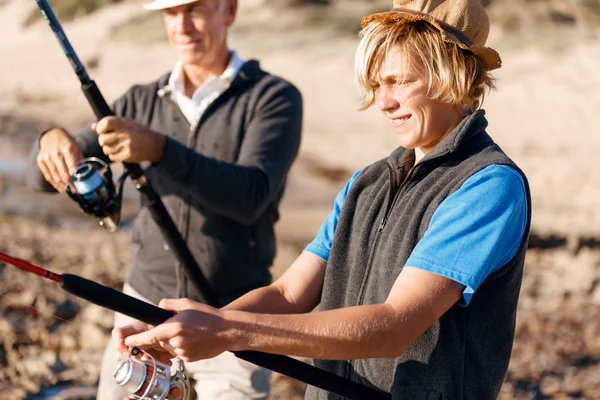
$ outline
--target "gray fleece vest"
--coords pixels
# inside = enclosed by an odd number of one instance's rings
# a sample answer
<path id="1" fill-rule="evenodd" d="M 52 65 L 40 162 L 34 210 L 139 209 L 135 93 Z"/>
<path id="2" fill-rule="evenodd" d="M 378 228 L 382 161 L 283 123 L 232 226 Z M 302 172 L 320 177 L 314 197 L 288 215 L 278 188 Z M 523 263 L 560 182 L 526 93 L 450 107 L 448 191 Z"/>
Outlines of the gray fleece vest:
<path id="1" fill-rule="evenodd" d="M 399 147 L 386 159 L 377 162 L 364 169 L 349 191 L 339 218 L 327 268 L 321 302 L 321 310 L 384 303 L 395 281 L 416 244 L 423 236 L 435 211 L 443 200 L 459 188 L 473 174 L 492 164 L 508 165 L 520 173 L 525 181 L 529 211 L 531 207 L 528 185 L 523 173 L 502 151 L 484 131 L 488 124 L 481 110 L 464 119 L 457 128 L 417 164 L 406 178 L 406 173 L 414 163 L 414 152 Z M 530 219 L 528 214 L 528 223 L 517 254 L 508 264 L 487 278 L 474 295 L 468 307 L 453 306 L 398 358 L 343 361 L 314 360 L 316 366 L 361 383 L 391 392 L 393 399 L 466 399 L 496 399 L 508 367 L 514 336 L 517 303 L 521 283 Z M 338 399 L 338 396 L 310 387 L 306 399 Z"/>

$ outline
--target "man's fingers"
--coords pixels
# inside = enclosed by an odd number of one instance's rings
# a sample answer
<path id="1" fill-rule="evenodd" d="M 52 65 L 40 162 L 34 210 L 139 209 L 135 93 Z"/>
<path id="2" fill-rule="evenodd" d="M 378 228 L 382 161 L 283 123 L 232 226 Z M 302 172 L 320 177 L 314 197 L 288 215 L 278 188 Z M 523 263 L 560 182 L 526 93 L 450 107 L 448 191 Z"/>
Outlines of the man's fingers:
<path id="1" fill-rule="evenodd" d="M 58 189 L 59 187 L 63 186 L 59 170 L 58 170 L 54 160 L 54 157 L 50 155 L 46 155 L 43 159 L 44 164 L 46 168 L 50 177 L 50 180 L 48 180 L 54 187 Z M 65 190 L 62 188 L 61 192 Z"/>
<path id="2" fill-rule="evenodd" d="M 60 184 L 60 179 L 59 174 L 53 163 L 50 159 L 46 158 L 43 161 L 45 168 L 50 179 L 47 179 L 51 184 L 56 185 Z"/>
<path id="3" fill-rule="evenodd" d="M 109 159 L 114 162 L 136 162 L 131 160 L 131 155 L 128 149 L 122 149 L 110 154 L 108 154 Z"/>
<path id="4" fill-rule="evenodd" d="M 74 145 L 70 150 L 64 153 L 64 161 L 66 165 L 69 175 L 72 176 L 75 172 L 78 163 L 83 157 L 82 153 L 78 146 Z"/>
<path id="5" fill-rule="evenodd" d="M 46 181 L 52 185 L 57 191 L 61 192 L 65 189 L 60 185 L 55 183 L 53 178 L 44 160 L 42 159 L 38 159 L 38 166 L 44 177 Z"/>
<path id="6" fill-rule="evenodd" d="M 98 142 L 101 147 L 108 146 L 113 146 L 119 143 L 120 139 L 119 134 L 115 133 L 110 132 L 112 133 L 107 133 L 103 134 L 98 137 Z"/>
<path id="7" fill-rule="evenodd" d="M 63 153 L 53 153 L 51 156 L 52 161 L 59 175 L 61 184 L 66 185 L 71 182 L 71 176 L 69 172 L 69 168 L 66 163 Z"/>
<path id="8" fill-rule="evenodd" d="M 113 116 L 110 116 L 103 118 L 99 121 L 93 127 L 96 132 L 101 135 L 118 130 L 121 124 L 120 118 Z"/>
<path id="9" fill-rule="evenodd" d="M 120 150 L 120 146 L 116 145 L 117 146 L 104 145 L 106 146 L 102 146 L 102 151 L 105 155 L 110 156 L 115 154 L 119 152 Z"/>

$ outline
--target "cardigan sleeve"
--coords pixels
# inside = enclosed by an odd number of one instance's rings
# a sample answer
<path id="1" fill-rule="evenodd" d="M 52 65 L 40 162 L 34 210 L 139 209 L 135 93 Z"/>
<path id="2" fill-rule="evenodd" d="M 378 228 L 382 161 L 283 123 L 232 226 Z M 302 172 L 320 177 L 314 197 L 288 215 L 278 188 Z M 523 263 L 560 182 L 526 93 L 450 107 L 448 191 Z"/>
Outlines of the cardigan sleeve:
<path id="1" fill-rule="evenodd" d="M 246 130 L 241 146 L 237 162 L 231 163 L 217 160 L 199 153 L 171 138 L 167 138 L 167 142 L 163 158 L 156 166 L 160 172 L 164 173 L 182 186 L 207 208 L 243 224 L 251 224 L 262 214 L 281 189 L 285 181 L 288 172 L 299 150 L 302 125 L 302 98 L 300 93 L 293 85 L 281 80 L 274 82 L 261 93 Z"/>

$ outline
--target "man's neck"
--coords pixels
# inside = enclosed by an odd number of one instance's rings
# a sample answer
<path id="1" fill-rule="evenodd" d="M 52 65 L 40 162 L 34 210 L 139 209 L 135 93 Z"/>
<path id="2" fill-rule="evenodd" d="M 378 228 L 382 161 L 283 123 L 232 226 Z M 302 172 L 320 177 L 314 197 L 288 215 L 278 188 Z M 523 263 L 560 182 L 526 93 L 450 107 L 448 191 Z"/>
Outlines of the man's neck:
<path id="1" fill-rule="evenodd" d="M 208 65 L 183 64 L 182 69 L 183 69 L 184 87 L 185 93 L 187 97 L 192 98 L 193 95 L 197 88 L 201 87 L 206 82 L 213 78 L 222 75 L 226 68 L 229 62 L 231 57 L 228 49 L 224 49 L 223 54 L 216 59 L 216 61 Z"/>

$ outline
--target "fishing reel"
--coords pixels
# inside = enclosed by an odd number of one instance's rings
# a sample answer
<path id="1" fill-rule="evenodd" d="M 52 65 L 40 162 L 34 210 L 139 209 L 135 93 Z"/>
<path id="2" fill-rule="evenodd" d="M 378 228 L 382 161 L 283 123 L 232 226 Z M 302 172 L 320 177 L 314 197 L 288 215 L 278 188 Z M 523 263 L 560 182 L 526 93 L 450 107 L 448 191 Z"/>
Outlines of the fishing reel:
<path id="1" fill-rule="evenodd" d="M 113 375 L 117 385 L 124 388 L 130 393 L 129 398 L 137 400 L 147 399 L 152 400 L 187 400 L 189 393 L 189 387 L 183 363 L 179 362 L 179 368 L 172 376 L 170 373 L 170 366 L 155 360 L 150 354 L 136 347 L 130 348 L 130 357 L 120 361 L 117 366 Z"/>
<path id="2" fill-rule="evenodd" d="M 112 179 L 112 172 L 108 164 L 99 158 L 91 157 L 83 159 L 79 162 L 75 172 L 71 178 L 75 191 L 68 186 L 66 188 L 66 192 L 70 198 L 77 202 L 84 213 L 92 215 L 99 219 L 99 224 L 111 232 L 116 230 L 120 219 L 124 181 L 128 173 L 124 173 L 117 182 L 118 190 Z"/>

